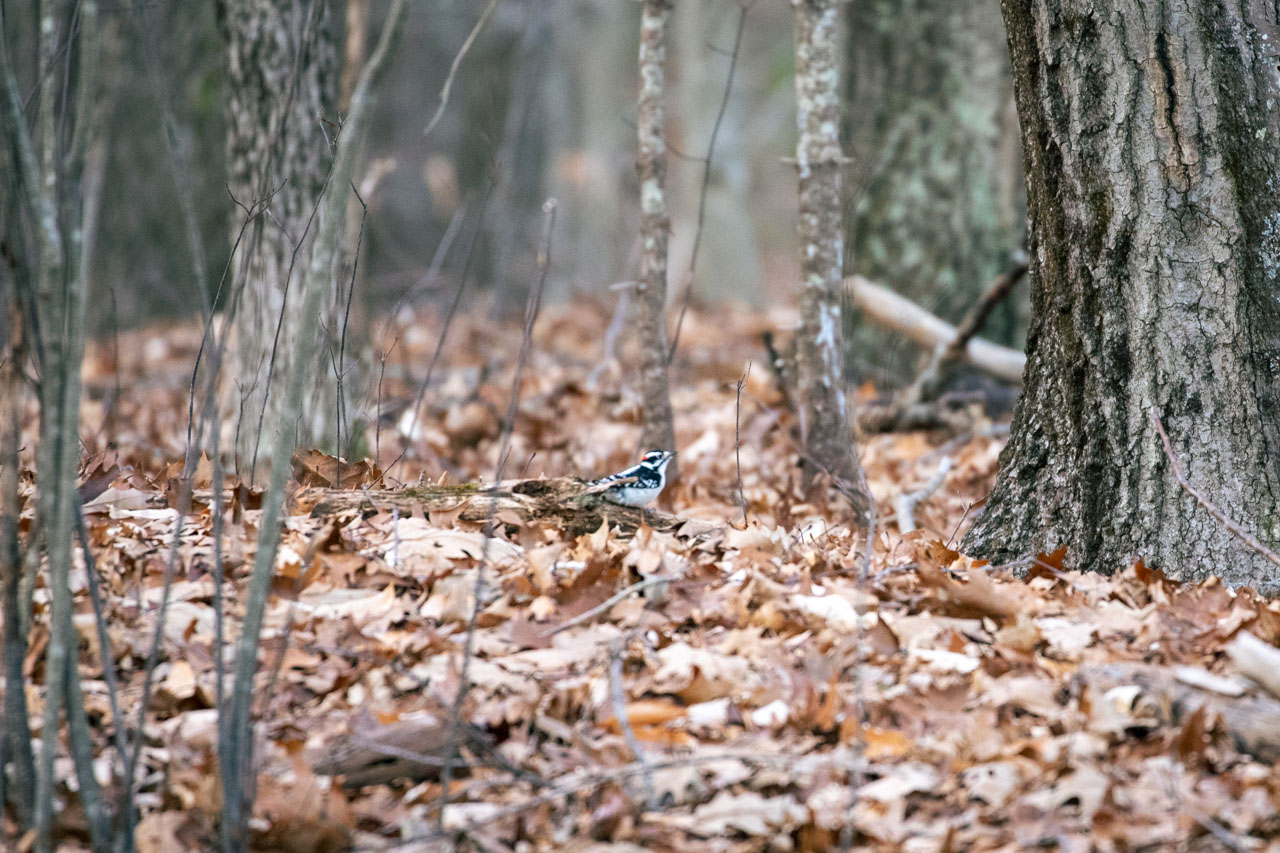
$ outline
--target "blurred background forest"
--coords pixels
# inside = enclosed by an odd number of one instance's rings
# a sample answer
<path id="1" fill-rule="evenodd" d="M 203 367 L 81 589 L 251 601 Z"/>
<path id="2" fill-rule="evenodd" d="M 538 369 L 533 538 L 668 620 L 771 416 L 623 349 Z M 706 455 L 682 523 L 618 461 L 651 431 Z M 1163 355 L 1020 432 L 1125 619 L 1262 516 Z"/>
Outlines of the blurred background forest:
<path id="1" fill-rule="evenodd" d="M 488 4 L 474 0 L 427 0 L 416 5 L 377 102 L 356 183 L 373 188 L 360 255 L 352 320 L 357 330 L 407 296 L 417 306 L 447 305 L 468 259 L 466 238 L 490 192 L 472 262 L 470 296 L 482 310 L 519 314 L 542 227 L 541 203 L 549 196 L 560 200 L 555 259 L 547 285 L 550 300 L 617 300 L 609 285 L 636 278 L 639 254 L 635 134 L 636 59 L 639 4 L 625 0 L 508 0 L 498 3 L 458 68 L 447 107 L 429 136 L 423 132 L 460 48 Z M 1025 205 L 1012 85 L 997 1 L 879 0 L 849 7 L 845 36 L 847 267 L 955 322 L 1024 241 Z M 107 146 L 96 235 L 89 238 L 89 333 L 92 338 L 154 320 L 194 316 L 196 282 L 172 159 L 185 175 L 198 227 L 204 277 L 214 291 L 230 258 L 228 222 L 240 217 L 227 188 L 225 60 L 214 3 L 103 4 L 102 127 Z M 795 183 L 786 156 L 795 151 L 792 12 L 787 2 L 701 0 L 676 4 L 669 34 L 668 113 L 671 299 L 683 293 L 698 218 L 704 160 L 723 103 L 705 198 L 704 229 L 693 290 L 695 302 L 793 303 L 796 282 Z M 316 119 L 333 129 L 386 13 L 387 3 L 349 0 L 319 5 L 317 39 L 330 40 L 342 70 L 337 112 Z M 910 379 L 917 350 L 866 327 L 850 337 L 859 371 L 888 382 Z M 22 94 L 30 101 L 37 94 L 35 4 L 8 4 L 4 22 Z M 1021 347 L 1026 291 L 1001 305 L 983 331 L 989 339 Z M 176 156 L 169 156 L 160 108 L 166 100 L 172 107 Z"/>

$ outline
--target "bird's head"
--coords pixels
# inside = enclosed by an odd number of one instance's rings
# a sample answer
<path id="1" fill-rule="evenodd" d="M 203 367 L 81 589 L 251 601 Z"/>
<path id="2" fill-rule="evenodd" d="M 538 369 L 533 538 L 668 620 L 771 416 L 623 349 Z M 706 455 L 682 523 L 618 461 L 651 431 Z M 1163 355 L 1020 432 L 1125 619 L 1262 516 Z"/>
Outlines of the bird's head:
<path id="1" fill-rule="evenodd" d="M 666 467 L 676 454 L 672 451 L 654 450 L 645 453 L 641 458 L 641 463 L 647 466 L 662 470 Z"/>

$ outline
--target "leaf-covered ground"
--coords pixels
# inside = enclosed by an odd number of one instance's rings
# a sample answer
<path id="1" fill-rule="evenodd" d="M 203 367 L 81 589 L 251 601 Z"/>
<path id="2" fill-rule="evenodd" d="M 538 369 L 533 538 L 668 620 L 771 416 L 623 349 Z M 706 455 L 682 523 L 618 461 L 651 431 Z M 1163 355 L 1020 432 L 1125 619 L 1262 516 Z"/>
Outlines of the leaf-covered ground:
<path id="1" fill-rule="evenodd" d="M 442 512 L 403 511 L 376 493 L 403 483 L 475 483 L 493 480 L 519 330 L 460 319 L 408 443 L 406 411 L 440 331 L 431 321 L 397 330 L 389 356 L 357 382 L 369 405 L 391 412 L 368 436 L 377 464 L 346 466 L 342 486 L 369 498 L 358 508 L 313 516 L 325 465 L 300 463 L 269 604 L 257 694 L 255 844 L 261 850 L 595 849 L 770 850 L 1280 850 L 1280 773 L 1266 723 L 1276 701 L 1242 678 L 1226 647 L 1245 630 L 1273 645 L 1280 637 L 1280 606 L 1214 582 L 1182 587 L 1137 563 L 1107 577 L 1063 571 L 1061 554 L 1040 556 L 1021 579 L 951 551 L 994 477 L 999 439 L 914 433 L 867 438 L 861 453 L 880 516 L 871 558 L 838 493 L 801 496 L 794 422 L 762 361 L 759 333 L 785 317 L 691 314 L 672 376 L 681 476 L 657 508 L 688 521 L 666 532 L 600 528 L 576 537 L 548 523 L 499 512 L 492 540 L 462 515 L 467 495 Z M 200 330 L 184 327 L 133 332 L 92 347 L 86 367 L 84 487 L 95 569 L 105 588 L 111 648 L 127 720 L 135 720 L 176 525 L 174 494 L 187 434 L 187 386 Z M 217 660 L 230 658 L 259 531 L 255 494 L 230 489 L 215 544 L 213 499 L 203 490 L 182 527 L 141 767 L 142 851 L 204 850 L 214 846 L 220 792 L 216 759 Z M 583 306 L 545 313 L 538 324 L 503 479 L 602 475 L 630 463 L 637 448 L 639 402 L 628 375 L 599 352 L 607 315 Z M 75 575 L 81 665 L 108 791 L 112 784 L 111 717 L 84 570 Z M 28 661 L 33 720 L 40 720 L 46 591 L 40 587 Z M 924 485 L 947 463 L 942 483 L 914 511 L 920 530 L 903 536 L 893 514 L 897 498 Z M 222 559 L 226 649 L 217 649 L 215 559 Z M 72 805 L 58 819 L 67 845 L 83 840 L 83 818 Z M 24 519 L 34 515 L 34 485 L 24 478 Z M 445 771 L 448 742 L 462 743 L 461 757 Z M 197 487 L 210 488 L 208 463 L 197 472 Z M 738 501 L 738 458 L 747 519 Z"/>

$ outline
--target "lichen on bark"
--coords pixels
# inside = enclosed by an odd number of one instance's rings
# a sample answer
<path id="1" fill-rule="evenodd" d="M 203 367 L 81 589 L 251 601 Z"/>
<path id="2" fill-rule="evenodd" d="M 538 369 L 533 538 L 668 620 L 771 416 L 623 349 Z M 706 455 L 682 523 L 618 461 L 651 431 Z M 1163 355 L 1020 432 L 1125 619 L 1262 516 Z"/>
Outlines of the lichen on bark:
<path id="1" fill-rule="evenodd" d="M 644 408 L 641 441 L 643 450 L 657 449 L 676 450 L 667 376 L 667 338 L 664 313 L 666 304 L 669 224 L 665 194 L 666 158 L 663 103 L 666 23 L 671 9 L 671 0 L 645 0 L 642 7 L 639 53 L 638 144 L 637 168 L 640 181 L 642 254 L 640 278 L 636 286 L 634 334 L 640 356 L 640 385 Z M 668 477 L 675 477 L 675 462 L 668 469 Z"/>
<path id="2" fill-rule="evenodd" d="M 798 233 L 800 248 L 800 327 L 796 340 L 796 393 L 804 447 L 806 479 L 823 472 L 855 488 L 861 477 L 853 446 L 843 368 L 844 350 L 841 317 L 843 257 L 843 199 L 841 173 L 843 162 L 838 130 L 840 117 L 837 0 L 793 0 L 795 15 L 796 92 L 798 141 L 796 150 L 799 202 Z"/>

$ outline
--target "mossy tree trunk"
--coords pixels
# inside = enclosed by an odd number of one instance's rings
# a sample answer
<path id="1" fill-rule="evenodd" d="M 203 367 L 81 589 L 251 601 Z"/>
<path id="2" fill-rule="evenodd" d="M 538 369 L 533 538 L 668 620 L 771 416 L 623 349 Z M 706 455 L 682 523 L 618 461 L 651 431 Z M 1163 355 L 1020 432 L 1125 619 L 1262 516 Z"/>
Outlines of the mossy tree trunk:
<path id="1" fill-rule="evenodd" d="M 1069 565 L 1111 572 L 1139 557 L 1179 578 L 1220 575 L 1230 582 L 1275 587 L 1274 568 L 1208 515 L 1177 483 L 1149 414 L 1153 407 L 1162 417 L 1189 480 L 1265 544 L 1280 544 L 1280 309 L 1276 290 L 1280 259 L 1280 197 L 1274 182 L 1280 162 L 1280 117 L 1273 45 L 1279 35 L 1276 7 L 1121 0 L 1107 5 L 1077 0 L 1007 0 L 1004 5 L 1022 130 L 1031 226 L 1031 320 L 1024 394 L 987 508 L 965 540 L 968 550 L 999 562 L 1066 545 Z"/>
<path id="2" fill-rule="evenodd" d="M 851 156 L 849 205 L 851 271 L 883 284 L 954 323 L 1008 264 L 1010 253 L 1023 245 L 1027 225 L 1011 73 L 998 0 L 871 0 L 850 5 L 845 49 L 848 59 L 844 82 L 847 104 L 846 131 Z M 998 308 L 982 334 L 1002 344 L 1020 343 L 1026 317 L 1010 299 Z M 859 334 L 865 348 L 879 339 L 874 329 Z"/>

